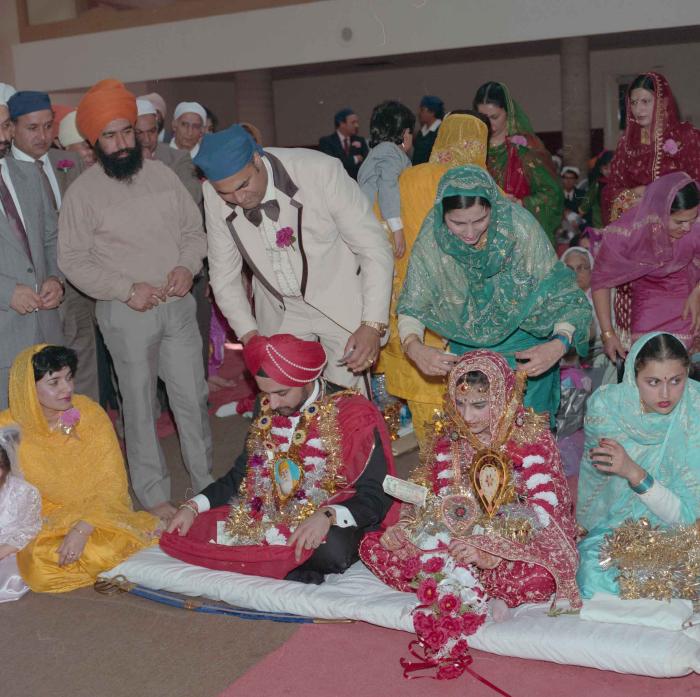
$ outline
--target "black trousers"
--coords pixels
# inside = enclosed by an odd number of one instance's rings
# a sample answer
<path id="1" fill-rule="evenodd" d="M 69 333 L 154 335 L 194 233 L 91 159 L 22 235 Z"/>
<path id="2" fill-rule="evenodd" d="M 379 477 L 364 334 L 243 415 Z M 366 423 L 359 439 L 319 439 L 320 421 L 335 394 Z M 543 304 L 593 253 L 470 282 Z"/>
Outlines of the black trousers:
<path id="1" fill-rule="evenodd" d="M 365 527 L 361 529 L 354 527 L 342 528 L 331 526 L 325 543 L 320 545 L 306 562 L 289 572 L 285 579 L 303 583 L 322 584 L 325 574 L 342 573 L 359 559 L 358 549 L 360 542 L 366 531 Z"/>

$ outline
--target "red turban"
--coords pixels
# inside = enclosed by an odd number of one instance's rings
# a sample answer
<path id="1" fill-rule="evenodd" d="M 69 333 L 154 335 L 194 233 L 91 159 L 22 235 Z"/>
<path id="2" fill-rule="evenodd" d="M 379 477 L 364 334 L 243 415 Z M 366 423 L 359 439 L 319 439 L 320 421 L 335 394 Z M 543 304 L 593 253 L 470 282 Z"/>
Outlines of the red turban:
<path id="1" fill-rule="evenodd" d="M 84 95 L 77 108 L 76 124 L 78 129 L 88 142 L 94 145 L 103 131 L 106 125 L 117 119 L 126 119 L 132 124 L 136 123 L 137 115 L 136 99 L 133 94 L 126 89 L 123 83 L 115 79 L 106 79 L 97 83 Z"/>
<path id="2" fill-rule="evenodd" d="M 253 377 L 261 370 L 270 378 L 281 385 L 296 387 L 312 382 L 320 376 L 327 361 L 325 350 L 319 342 L 302 340 L 290 334 L 277 334 L 270 337 L 255 336 L 248 341 L 243 351 L 244 360 Z"/>

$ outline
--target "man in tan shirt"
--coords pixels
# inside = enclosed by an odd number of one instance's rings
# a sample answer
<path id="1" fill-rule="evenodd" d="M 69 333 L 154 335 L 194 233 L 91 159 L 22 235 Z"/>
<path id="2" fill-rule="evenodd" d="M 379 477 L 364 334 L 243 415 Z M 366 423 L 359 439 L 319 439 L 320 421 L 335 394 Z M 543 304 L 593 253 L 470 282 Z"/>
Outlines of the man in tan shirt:
<path id="1" fill-rule="evenodd" d="M 97 301 L 97 320 L 114 363 L 123 402 L 127 458 L 133 487 L 140 502 L 152 512 L 167 518 L 176 512 L 170 501 L 170 477 L 157 436 L 154 411 L 157 377 L 164 379 L 180 437 L 183 458 L 196 491 L 211 483 L 211 437 L 207 411 L 207 390 L 201 358 L 202 344 L 195 317 L 195 302 L 189 292 L 194 275 L 200 270 L 207 247 L 199 210 L 177 176 L 162 163 L 143 159 L 141 148 L 135 143 L 136 98 L 116 80 L 104 80 L 89 90 L 78 107 L 77 127 L 93 145 L 99 162 L 78 178 L 66 195 L 59 219 L 59 265 L 71 282 Z"/>

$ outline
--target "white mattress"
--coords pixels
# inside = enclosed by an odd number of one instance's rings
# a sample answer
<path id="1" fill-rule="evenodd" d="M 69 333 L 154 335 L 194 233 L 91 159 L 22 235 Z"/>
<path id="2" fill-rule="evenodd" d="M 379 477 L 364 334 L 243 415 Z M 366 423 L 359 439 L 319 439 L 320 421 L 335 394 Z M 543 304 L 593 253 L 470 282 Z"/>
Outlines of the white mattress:
<path id="1" fill-rule="evenodd" d="M 156 547 L 141 551 L 101 576 L 105 578 L 120 576 L 147 588 L 226 602 L 230 605 L 264 611 L 290 613 L 322 619 L 352 619 L 412 633 L 411 612 L 416 603 L 415 595 L 392 590 L 376 578 L 359 562 L 342 575 L 330 575 L 324 584 L 317 586 L 211 570 L 191 565 L 170 557 Z M 575 615 L 547 616 L 547 606 L 530 604 L 515 609 L 507 621 L 500 623 L 488 622 L 468 642 L 474 648 L 498 654 L 656 677 L 672 677 L 700 671 L 700 626 L 678 631 L 623 624 L 586 621 Z"/>

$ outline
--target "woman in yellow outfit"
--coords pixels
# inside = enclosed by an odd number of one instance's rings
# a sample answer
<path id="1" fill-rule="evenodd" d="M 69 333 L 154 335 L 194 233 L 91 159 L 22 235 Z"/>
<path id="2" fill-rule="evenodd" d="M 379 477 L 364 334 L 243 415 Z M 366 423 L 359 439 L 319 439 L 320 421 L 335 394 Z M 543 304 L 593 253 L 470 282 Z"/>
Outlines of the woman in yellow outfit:
<path id="1" fill-rule="evenodd" d="M 412 413 L 415 434 L 422 449 L 426 434 L 426 425 L 431 422 L 435 411 L 441 410 L 445 388 L 445 378 L 425 377 L 403 353 L 398 331 L 396 308 L 408 267 L 411 250 L 426 216 L 434 205 L 439 181 L 449 169 L 469 164 L 485 168 L 488 148 L 488 128 L 481 116 L 468 112 L 453 112 L 443 120 L 428 162 L 406 169 L 399 178 L 401 213 L 406 250 L 402 257 L 395 260 L 395 270 L 390 318 L 390 338 L 381 352 L 376 372 L 385 373 L 387 390 L 392 395 L 406 400 Z M 424 341 L 426 346 L 443 349 L 446 341 L 427 329 Z"/>
<path id="2" fill-rule="evenodd" d="M 110 419 L 100 406 L 87 397 L 73 394 L 73 375 L 78 364 L 75 352 L 64 347 L 35 345 L 17 355 L 10 372 L 9 397 L 10 408 L 0 413 L 0 427 L 18 423 L 22 431 L 19 458 L 26 480 L 39 490 L 42 500 L 42 529 L 34 540 L 18 553 L 17 560 L 21 575 L 32 590 L 38 592 L 64 592 L 93 584 L 98 574 L 113 567 L 135 552 L 155 542 L 159 519 L 146 512 L 134 512 L 131 504 L 122 454 Z"/>

